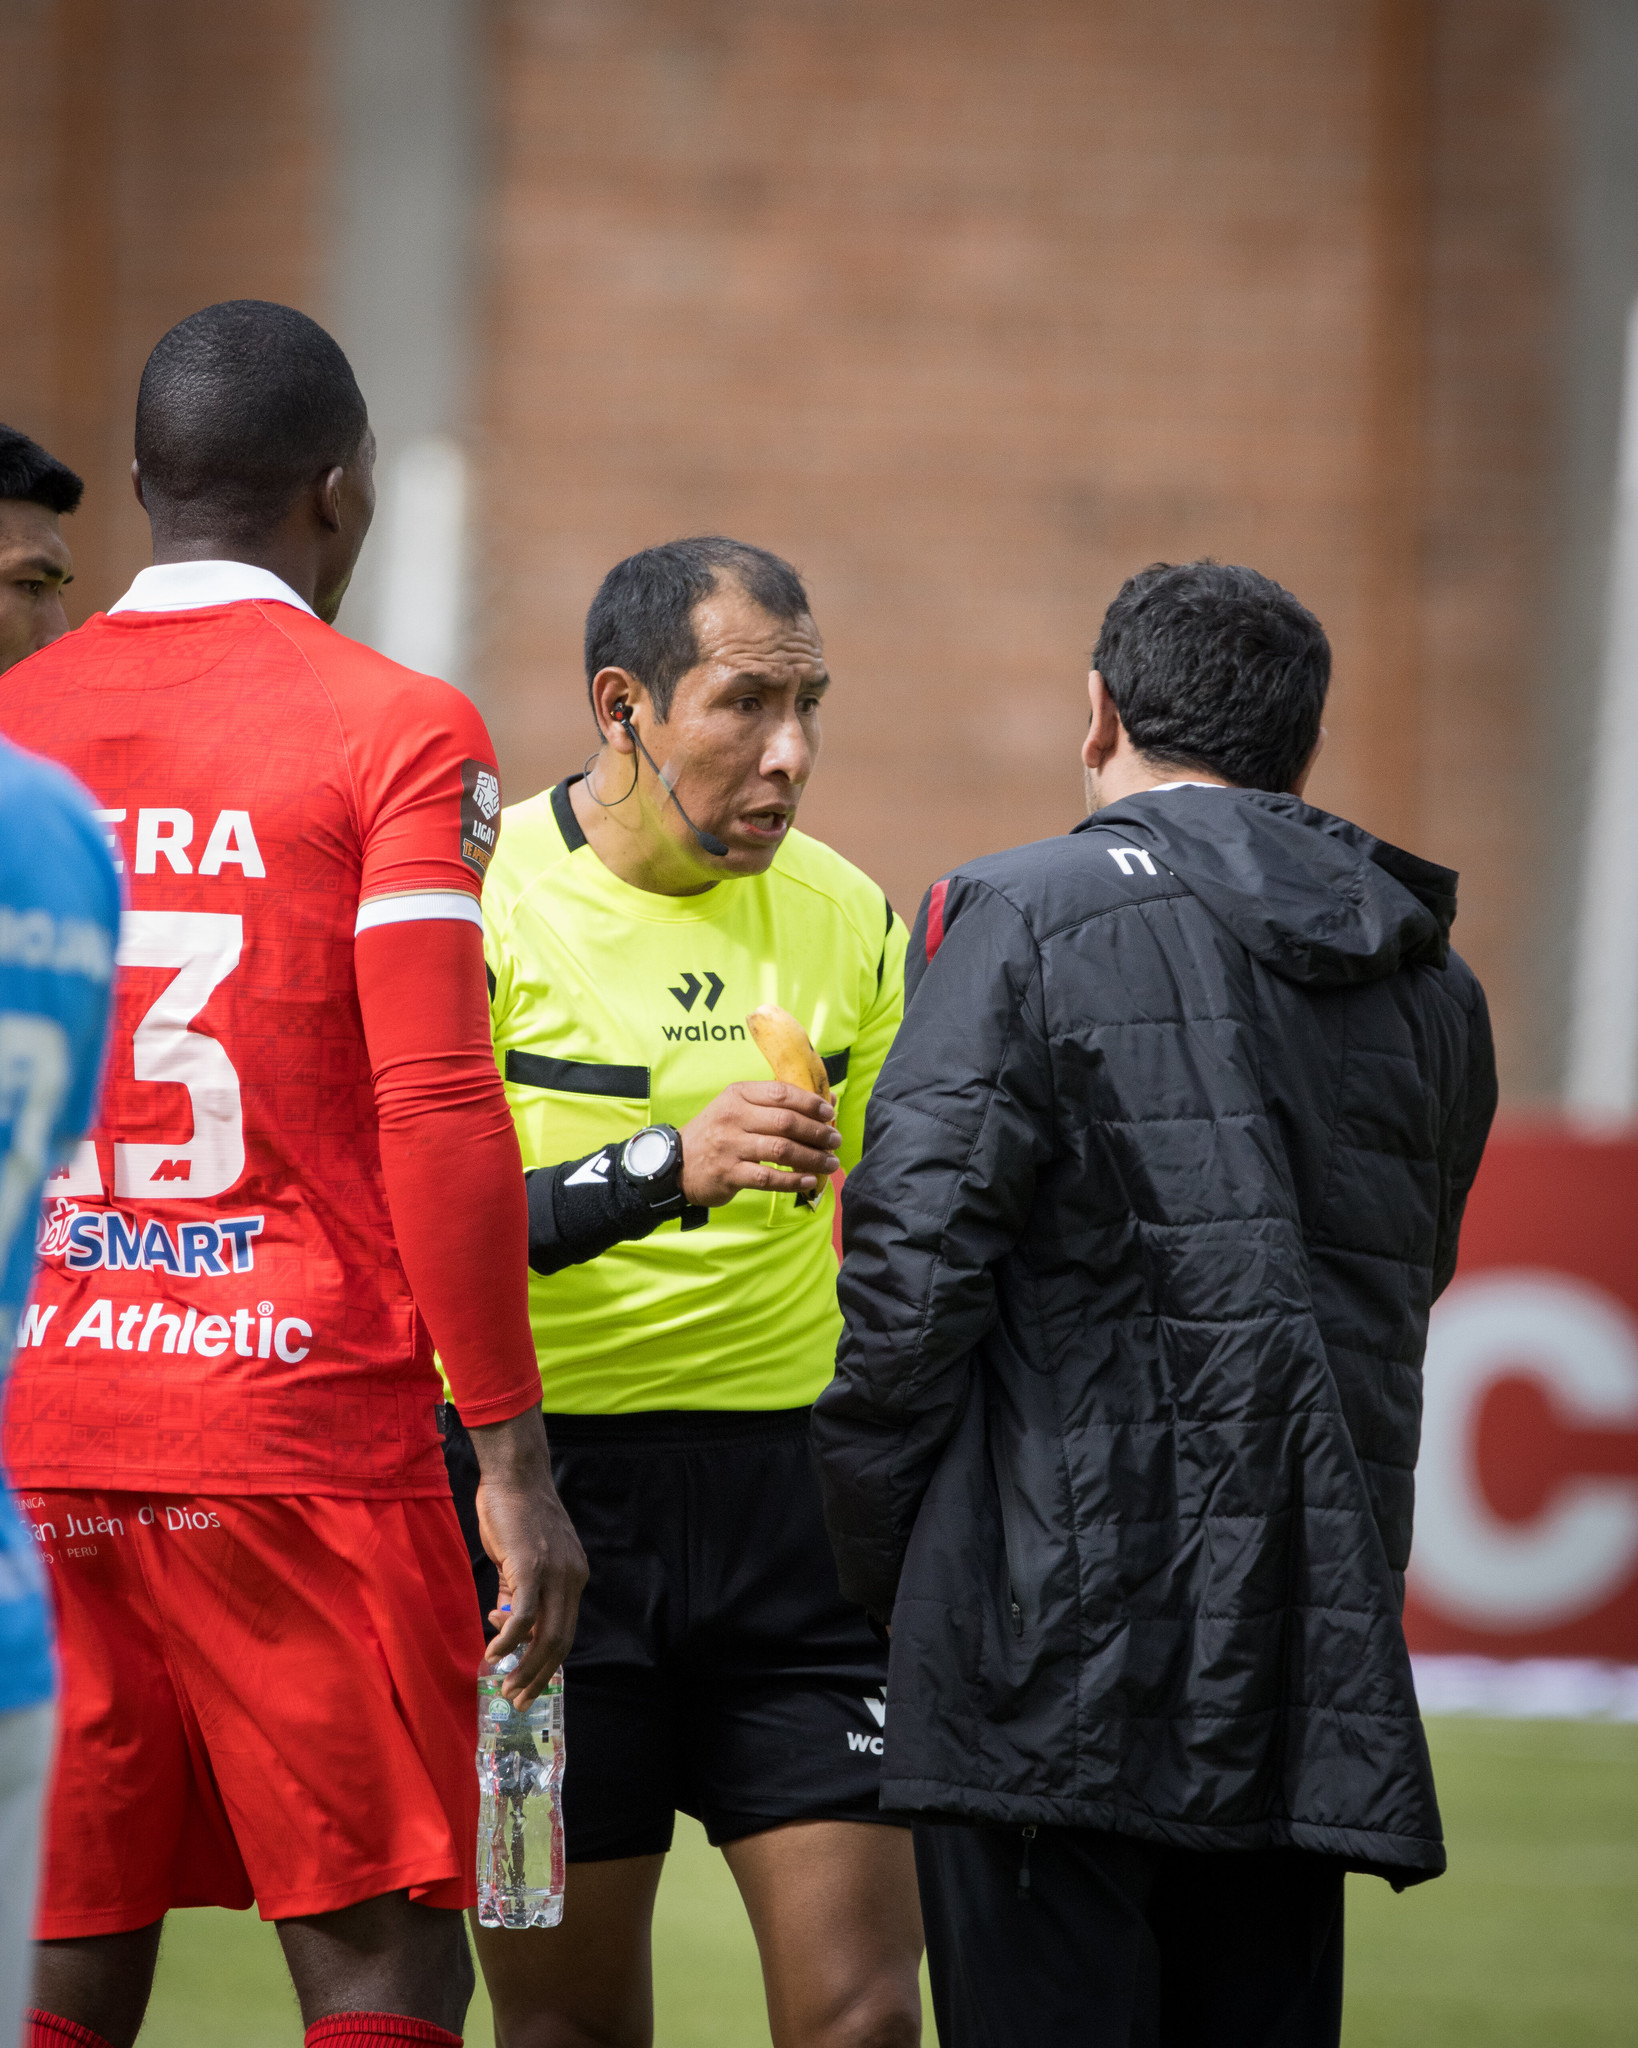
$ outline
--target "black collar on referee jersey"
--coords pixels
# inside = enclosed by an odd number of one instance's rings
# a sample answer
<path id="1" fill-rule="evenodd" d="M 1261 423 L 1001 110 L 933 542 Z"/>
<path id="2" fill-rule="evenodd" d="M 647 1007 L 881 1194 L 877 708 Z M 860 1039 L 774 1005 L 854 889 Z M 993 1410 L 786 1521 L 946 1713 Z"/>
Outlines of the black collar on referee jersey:
<path id="1" fill-rule="evenodd" d="M 566 848 L 571 854 L 589 844 L 575 814 L 569 792 L 572 784 L 585 779 L 582 772 L 567 777 L 552 788 L 550 795 L 551 807 Z M 883 945 L 876 972 L 877 987 L 880 988 L 885 968 L 886 944 L 891 935 L 894 915 L 891 903 L 883 896 L 886 923 Z M 831 1075 L 832 1082 L 840 1077 Z"/>
<path id="2" fill-rule="evenodd" d="M 586 836 L 575 815 L 569 792 L 572 784 L 585 778 L 578 773 L 568 777 L 553 787 L 550 798 L 553 814 L 568 851 L 572 853 L 587 845 Z"/>

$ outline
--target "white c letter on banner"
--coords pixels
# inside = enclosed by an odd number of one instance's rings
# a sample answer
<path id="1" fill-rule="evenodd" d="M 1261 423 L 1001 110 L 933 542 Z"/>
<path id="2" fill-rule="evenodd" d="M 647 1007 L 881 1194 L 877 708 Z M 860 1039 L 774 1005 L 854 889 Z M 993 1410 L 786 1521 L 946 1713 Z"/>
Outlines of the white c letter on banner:
<path id="1" fill-rule="evenodd" d="M 1629 1311 L 1606 1291 L 1563 1274 L 1514 1270 L 1482 1273 L 1454 1284 L 1434 1310 L 1428 1343 L 1411 1586 L 1450 1621 L 1503 1634 L 1566 1624 L 1598 1608 L 1621 1588 L 1638 1564 L 1638 1479 L 1567 1478 L 1531 1523 L 1514 1523 L 1495 1516 L 1482 1495 L 1475 1457 L 1475 1431 L 1484 1396 L 1497 1380 L 1521 1376 L 1537 1379 L 1567 1419 L 1584 1427 L 1631 1428 L 1638 1420 L 1638 1325 Z"/>

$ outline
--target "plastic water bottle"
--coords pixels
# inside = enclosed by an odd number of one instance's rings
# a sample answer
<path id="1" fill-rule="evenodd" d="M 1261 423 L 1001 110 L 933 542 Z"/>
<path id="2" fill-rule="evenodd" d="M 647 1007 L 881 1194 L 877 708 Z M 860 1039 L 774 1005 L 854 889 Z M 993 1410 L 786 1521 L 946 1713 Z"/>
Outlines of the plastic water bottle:
<path id="1" fill-rule="evenodd" d="M 560 1791 L 565 1764 L 563 1684 L 561 1669 L 529 1706 L 520 1709 L 502 1695 L 501 1680 L 518 1666 L 514 1654 L 481 1671 L 478 1680 L 478 1727 L 477 1768 L 480 1790 L 477 1877 L 480 1924 L 509 1929 L 556 1926 L 562 1918 L 564 1892 L 564 1840 Z"/>

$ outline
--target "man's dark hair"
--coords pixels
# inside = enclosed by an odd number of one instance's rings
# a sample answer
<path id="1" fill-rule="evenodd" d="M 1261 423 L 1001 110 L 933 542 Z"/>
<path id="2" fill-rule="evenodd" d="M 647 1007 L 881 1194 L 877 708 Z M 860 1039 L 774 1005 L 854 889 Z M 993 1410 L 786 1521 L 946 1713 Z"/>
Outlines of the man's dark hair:
<path id="1" fill-rule="evenodd" d="M 701 658 L 693 621 L 694 608 L 716 590 L 723 576 L 733 579 L 753 601 L 778 620 L 792 621 L 810 614 L 809 599 L 797 570 L 769 551 L 721 536 L 701 536 L 650 547 L 618 563 L 604 578 L 588 612 L 585 633 L 585 661 L 588 691 L 600 669 L 623 668 L 645 685 L 659 721 L 668 717 L 678 679 Z"/>
<path id="2" fill-rule="evenodd" d="M 193 525 L 217 527 L 250 537 L 277 525 L 299 493 L 330 468 L 344 464 L 356 453 L 368 425 L 366 407 L 350 366 L 335 340 L 311 318 L 289 306 L 256 300 L 237 300 L 211 305 L 181 321 L 163 336 L 146 362 L 138 394 L 135 445 L 146 501 Z"/>
<path id="3" fill-rule="evenodd" d="M 1288 791 L 1318 741 L 1332 663 L 1328 639 L 1316 618 L 1281 586 L 1251 569 L 1204 560 L 1181 565 L 1154 564 L 1128 579 L 1106 613 L 1093 657 L 1135 748 L 1155 763 L 1205 769 L 1240 787 Z"/>
<path id="4" fill-rule="evenodd" d="M 33 502 L 58 515 L 75 513 L 81 502 L 84 486 L 80 477 L 19 430 L 0 424 L 0 501 Z"/>

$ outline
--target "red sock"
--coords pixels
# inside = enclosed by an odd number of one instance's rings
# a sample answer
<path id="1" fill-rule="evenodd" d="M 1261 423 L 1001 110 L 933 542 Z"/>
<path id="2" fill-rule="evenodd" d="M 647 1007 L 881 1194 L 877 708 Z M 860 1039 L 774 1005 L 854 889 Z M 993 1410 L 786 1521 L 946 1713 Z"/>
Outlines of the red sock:
<path id="1" fill-rule="evenodd" d="M 462 2048 L 462 2038 L 426 2021 L 404 2016 L 372 2012 L 344 2012 L 325 2017 L 308 2028 L 304 2037 L 305 2048 L 390 2048 L 390 2044 L 420 2044 L 420 2048 Z M 39 2048 L 52 2048 L 52 2044 L 42 2043 Z"/>
<path id="2" fill-rule="evenodd" d="M 107 2041 L 89 2028 L 51 2013 L 31 2008 L 25 2013 L 29 2030 L 25 2048 L 108 2048 Z"/>

